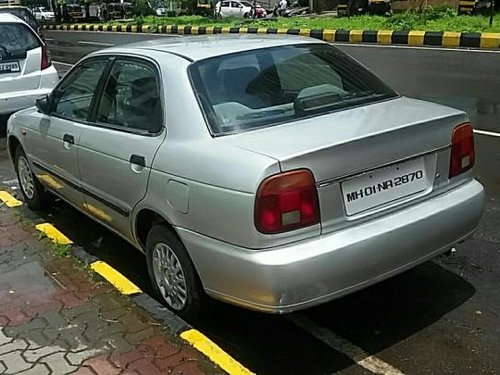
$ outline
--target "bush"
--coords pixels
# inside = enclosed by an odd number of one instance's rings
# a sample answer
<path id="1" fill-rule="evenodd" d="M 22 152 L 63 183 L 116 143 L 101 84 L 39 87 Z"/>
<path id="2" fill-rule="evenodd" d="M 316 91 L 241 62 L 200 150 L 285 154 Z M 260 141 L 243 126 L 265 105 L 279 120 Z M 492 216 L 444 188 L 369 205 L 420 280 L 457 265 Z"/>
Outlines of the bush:
<path id="1" fill-rule="evenodd" d="M 137 16 L 136 21 L 139 16 L 145 16 L 153 14 L 153 12 L 149 5 L 148 1 L 146 0 L 132 0 L 132 13 Z"/>

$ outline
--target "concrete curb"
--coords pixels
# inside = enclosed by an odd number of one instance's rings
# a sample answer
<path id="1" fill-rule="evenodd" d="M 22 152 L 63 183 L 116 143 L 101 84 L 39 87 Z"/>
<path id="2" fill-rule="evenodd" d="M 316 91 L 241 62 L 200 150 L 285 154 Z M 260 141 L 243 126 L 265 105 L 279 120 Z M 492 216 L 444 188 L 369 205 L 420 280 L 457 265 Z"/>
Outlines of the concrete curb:
<path id="1" fill-rule="evenodd" d="M 60 25 L 44 25 L 43 30 L 78 31 L 123 32 L 159 34 L 194 35 L 230 34 L 282 34 L 306 36 L 330 42 L 360 43 L 390 45 L 457 47 L 488 49 L 500 49 L 500 33 L 486 33 L 415 31 L 371 30 L 340 30 L 322 29 L 272 28 L 218 27 L 172 26 L 132 25 L 84 24 L 62 24 Z"/>

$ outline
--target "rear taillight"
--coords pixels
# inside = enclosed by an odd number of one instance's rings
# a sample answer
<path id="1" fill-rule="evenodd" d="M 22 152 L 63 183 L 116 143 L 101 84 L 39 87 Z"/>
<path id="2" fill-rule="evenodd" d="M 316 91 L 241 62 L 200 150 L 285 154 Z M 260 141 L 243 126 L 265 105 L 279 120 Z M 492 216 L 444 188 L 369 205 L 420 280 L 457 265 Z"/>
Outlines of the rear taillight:
<path id="1" fill-rule="evenodd" d="M 475 162 L 474 140 L 472 127 L 470 123 L 464 123 L 454 128 L 452 137 L 451 154 L 449 177 L 451 178 L 460 174 L 470 169 L 474 166 Z"/>
<path id="2" fill-rule="evenodd" d="M 43 45 L 42 47 L 41 66 L 41 70 L 43 70 L 51 66 L 52 64 L 50 57 L 50 53 L 49 53 L 46 45 Z"/>
<path id="3" fill-rule="evenodd" d="M 317 191 L 314 178 L 310 170 L 296 170 L 295 171 L 287 172 L 272 176 L 262 182 L 257 192 L 255 204 L 255 226 L 260 232 L 268 234 L 285 232 L 291 230 L 316 224 L 320 222 L 320 216 Z"/>

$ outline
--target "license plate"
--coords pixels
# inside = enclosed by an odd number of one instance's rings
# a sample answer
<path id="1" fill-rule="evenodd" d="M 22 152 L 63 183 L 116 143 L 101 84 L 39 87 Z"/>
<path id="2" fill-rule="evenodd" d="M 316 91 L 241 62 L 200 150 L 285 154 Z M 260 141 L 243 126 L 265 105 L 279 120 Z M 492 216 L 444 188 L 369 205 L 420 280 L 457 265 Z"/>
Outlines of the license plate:
<path id="1" fill-rule="evenodd" d="M 427 188 L 427 181 L 423 158 L 418 158 L 405 162 L 399 163 L 386 167 L 374 170 L 345 181 L 341 185 L 342 193 L 347 214 L 351 215 L 371 209 L 422 191 Z"/>
<path id="2" fill-rule="evenodd" d="M 12 61 L 10 62 L 4 62 L 0 63 L 0 73 L 8 73 L 19 72 L 20 70 L 19 62 L 17 61 Z"/>

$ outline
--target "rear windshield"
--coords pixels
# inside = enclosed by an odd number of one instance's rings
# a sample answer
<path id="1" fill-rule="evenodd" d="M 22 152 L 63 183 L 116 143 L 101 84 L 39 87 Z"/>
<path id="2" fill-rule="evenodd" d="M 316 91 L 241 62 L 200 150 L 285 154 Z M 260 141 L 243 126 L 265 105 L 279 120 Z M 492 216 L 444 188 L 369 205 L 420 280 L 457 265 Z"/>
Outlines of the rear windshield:
<path id="1" fill-rule="evenodd" d="M 226 55 L 199 61 L 190 66 L 190 73 L 194 88 L 213 134 L 235 133 L 254 128 L 265 127 L 303 118 L 362 105 L 395 97 L 398 95 L 355 61 L 328 44 L 307 44 L 258 49 L 242 53 Z"/>
<path id="2" fill-rule="evenodd" d="M 22 24 L 0 24 L 0 55 L 8 57 L 11 53 L 22 51 L 24 52 L 36 48 L 40 47 L 40 41 L 33 33 L 29 28 Z"/>

